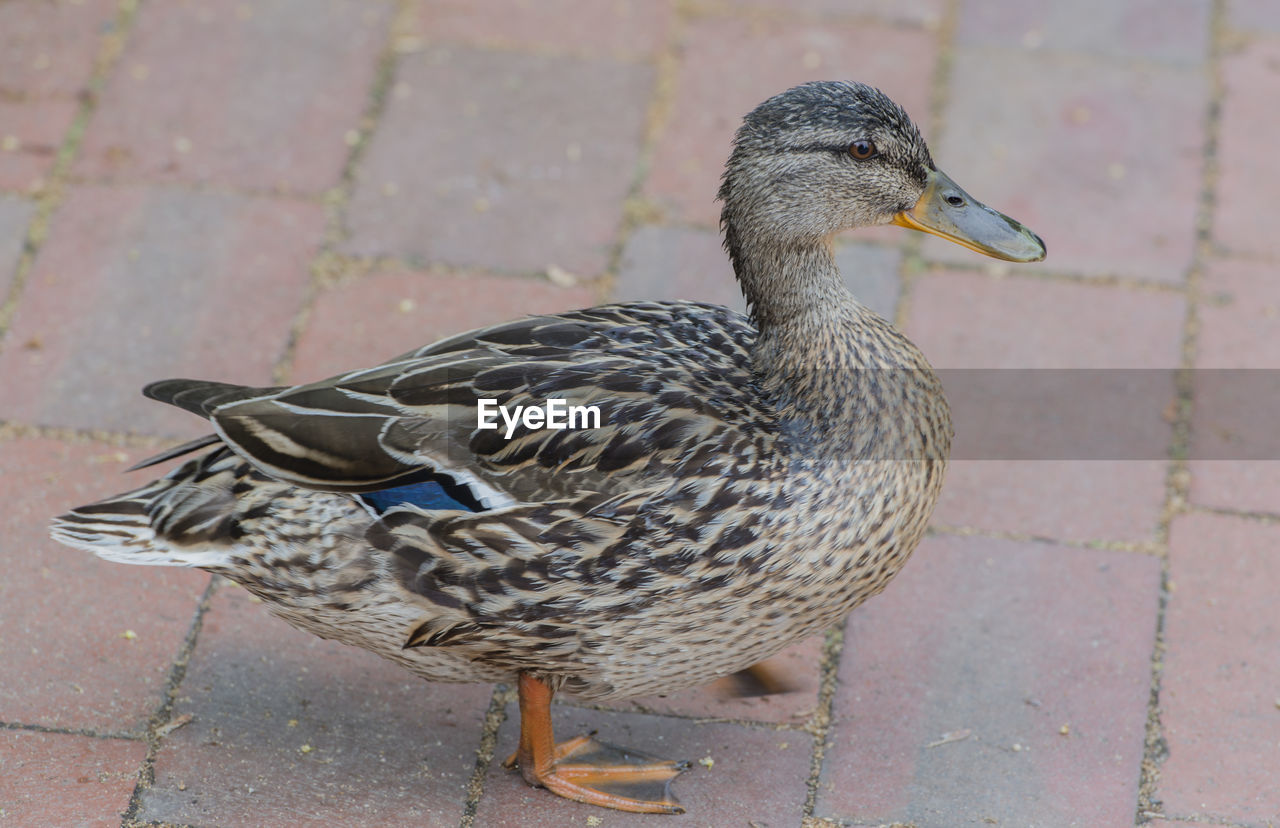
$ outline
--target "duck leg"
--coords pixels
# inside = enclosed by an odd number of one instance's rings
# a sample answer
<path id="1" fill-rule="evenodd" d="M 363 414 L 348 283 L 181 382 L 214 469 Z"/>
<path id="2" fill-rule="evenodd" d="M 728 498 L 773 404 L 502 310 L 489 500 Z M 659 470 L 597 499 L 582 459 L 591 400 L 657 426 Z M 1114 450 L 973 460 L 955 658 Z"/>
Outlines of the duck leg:
<path id="1" fill-rule="evenodd" d="M 518 683 L 521 730 L 518 751 L 503 764 L 509 768 L 517 765 L 527 783 L 540 786 L 568 799 L 629 812 L 677 814 L 684 811 L 670 792 L 671 781 L 689 767 L 689 763 L 664 760 L 595 740 L 593 735 L 580 736 L 557 745 L 554 741 L 550 712 L 553 691 L 546 682 L 521 672 Z"/>

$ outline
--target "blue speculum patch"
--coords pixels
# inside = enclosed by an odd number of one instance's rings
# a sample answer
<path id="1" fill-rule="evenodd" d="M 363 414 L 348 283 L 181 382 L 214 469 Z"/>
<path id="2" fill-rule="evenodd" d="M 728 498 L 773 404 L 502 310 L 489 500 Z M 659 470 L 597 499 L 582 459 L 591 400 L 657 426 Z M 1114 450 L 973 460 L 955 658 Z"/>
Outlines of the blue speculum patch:
<path id="1" fill-rule="evenodd" d="M 362 493 L 358 496 L 380 514 L 396 506 L 411 505 L 424 509 L 445 509 L 475 512 L 483 510 L 480 505 L 465 487 L 448 480 L 432 478 L 376 491 Z"/>

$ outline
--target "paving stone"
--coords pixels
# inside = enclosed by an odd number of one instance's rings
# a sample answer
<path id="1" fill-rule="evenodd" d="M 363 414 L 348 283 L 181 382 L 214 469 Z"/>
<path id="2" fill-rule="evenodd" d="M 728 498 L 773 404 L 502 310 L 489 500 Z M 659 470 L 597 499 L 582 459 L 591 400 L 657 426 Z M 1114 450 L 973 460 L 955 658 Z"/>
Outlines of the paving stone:
<path id="1" fill-rule="evenodd" d="M 795 825 L 800 823 L 813 740 L 806 733 L 726 724 L 700 724 L 686 719 L 605 712 L 558 705 L 552 711 L 558 740 L 597 730 L 601 740 L 665 758 L 690 760 L 694 766 L 675 781 L 672 789 L 687 812 L 683 815 L 661 817 L 665 825 Z M 514 750 L 520 733 L 516 705 L 510 705 L 499 733 L 495 760 L 484 783 L 485 790 L 476 814 L 477 826 L 584 825 L 594 816 L 611 828 L 654 824 L 653 815 L 623 813 L 574 802 L 528 786 L 517 771 L 502 769 L 500 759 Z"/>
<path id="2" fill-rule="evenodd" d="M 674 97 L 656 146 L 644 192 L 663 210 L 668 220 L 717 227 L 720 206 L 715 197 L 734 133 L 744 115 L 769 96 L 806 81 L 831 78 L 857 80 L 879 87 L 904 107 L 924 130 L 929 124 L 929 91 L 936 55 L 935 39 L 918 30 L 867 23 L 817 22 L 799 23 L 771 17 L 758 19 L 701 18 L 690 25 L 683 44 L 683 58 L 674 83 Z M 865 231 L 858 238 L 887 238 Z M 901 240 L 901 235 L 889 229 L 887 239 Z"/>
<path id="3" fill-rule="evenodd" d="M 1155 370 L 1177 367 L 1181 354 L 1181 332 L 1185 311 L 1185 300 L 1177 294 L 1017 276 L 1004 278 L 969 272 L 934 270 L 920 275 L 914 285 L 906 331 L 937 367 L 945 369 L 1110 369 Z"/>
<path id="4" fill-rule="evenodd" d="M 774 656 L 759 663 L 751 676 L 732 675 L 705 686 L 682 690 L 663 696 L 645 696 L 614 703 L 606 700 L 604 704 L 615 709 L 682 716 L 701 719 L 731 719 L 797 725 L 803 725 L 817 708 L 821 679 L 822 636 L 812 636 L 788 647 Z"/>
<path id="5" fill-rule="evenodd" d="M 349 150 L 344 136 L 358 126 L 365 109 L 394 4 L 388 0 L 329 0 L 318 14 L 313 0 L 261 0 L 253 4 L 225 1 L 213 3 L 160 3 L 142 8 L 127 49 L 101 96 L 100 104 L 86 132 L 76 173 L 86 177 L 132 180 L 201 182 L 257 190 L 269 189 L 316 194 L 338 184 Z"/>
<path id="6" fill-rule="evenodd" d="M 324 229 L 323 209 L 315 204 L 226 194 L 93 186 L 74 189 L 58 212 L 34 266 L 0 358 L 0 370 L 10 391 L 0 401 L 0 416 L 29 423 L 140 432 L 193 435 L 204 432 L 199 421 L 142 398 L 138 391 L 146 382 L 176 375 L 249 383 L 268 383 L 273 362 L 283 350 L 309 278 L 307 266 Z"/>
<path id="7" fill-rule="evenodd" d="M 1027 533 L 1059 539 L 1149 540 L 1156 527 L 1165 496 L 1164 447 L 1173 439 L 1163 411 L 1174 395 L 1173 370 L 1179 363 L 1185 302 L 1179 295 L 1015 277 L 1001 279 L 946 271 L 924 274 L 915 282 L 905 331 L 940 370 L 952 404 L 956 431 L 955 455 L 935 518 L 942 525 Z M 1122 391 L 1130 381 L 1145 390 L 1137 402 L 1116 413 L 1100 409 L 1083 429 L 1076 423 L 1055 421 L 1053 409 L 1033 408 L 1018 386 L 1028 381 L 1097 390 L 1088 393 L 1115 393 L 1114 381 Z M 1091 438 L 1122 448 L 1131 439 L 1144 451 L 1100 459 L 1083 459 Z M 1005 440 L 1043 459 L 1013 459 L 1000 451 Z M 1093 408 L 1087 399 L 1073 401 L 1069 411 L 1090 413 Z M 1001 390 L 997 399 L 984 392 L 986 382 Z M 1038 445 L 1038 438 L 1059 448 L 1057 455 Z"/>
<path id="8" fill-rule="evenodd" d="M 34 213 L 34 203 L 15 197 L 0 196 L 0 297 L 7 296 L 14 277 L 26 237 L 28 226 Z"/>
<path id="9" fill-rule="evenodd" d="M 834 15 L 854 17 L 873 16 L 888 20 L 921 24 L 931 29 L 941 24 L 943 4 L 940 0 L 727 0 L 726 5 L 731 9 L 781 12 L 806 15 Z"/>
<path id="10" fill-rule="evenodd" d="M 1045 0 L 963 0 L 957 16 L 956 40 L 963 45 L 1005 46 L 1090 53 L 1129 60 L 1140 58 L 1196 63 L 1207 59 L 1212 0 L 1091 0 L 1068 7 Z"/>
<path id="11" fill-rule="evenodd" d="M 1280 714 L 1275 703 L 1280 680 L 1280 628 L 1275 609 L 1275 589 L 1280 580 L 1280 559 L 1274 553 L 1280 541 L 1280 526 L 1218 515 L 1196 514 L 1177 517 L 1172 525 L 1170 540 L 1170 593 L 1165 624 L 1166 649 L 1160 701 L 1168 757 L 1162 765 L 1157 794 L 1165 812 L 1177 817 L 1208 815 L 1235 824 L 1264 825 L 1280 818 L 1280 790 L 1275 786 L 1275 757 L 1280 738 Z"/>
<path id="12" fill-rule="evenodd" d="M 51 97 L 73 97 L 84 89 L 90 77 L 102 34 L 112 31 L 118 0 L 83 0 L 79 2 L 48 2 L 44 0 L 9 0 L 0 5 L 0 99 L 27 99 Z"/>
<path id="13" fill-rule="evenodd" d="M 957 48 L 951 74 L 945 132 L 933 151 L 941 167 L 978 199 L 1028 225 L 1045 239 L 1049 266 L 1056 271 L 1109 274 L 1174 283 L 1183 282 L 1194 253 L 1196 213 L 1200 190 L 1207 91 L 1200 67 L 1155 64 L 1136 68 L 1081 55 L 1022 53 L 998 49 Z M 934 260 L 976 262 L 975 254 L 936 238 L 925 244 L 925 254 Z"/>
<path id="14" fill-rule="evenodd" d="M 1242 30 L 1253 32 L 1261 30 L 1274 33 L 1280 33 L 1280 8 L 1271 0 L 1230 0 L 1227 4 L 1227 21 L 1229 25 Z"/>
<path id="15" fill-rule="evenodd" d="M 88 84 L 103 35 L 112 31 L 118 6 L 117 0 L 84 0 L 80 2 L 44 2 L 40 0 L 13 0 L 0 5 L 0 189 L 28 193 L 40 188 L 46 180 L 65 135 L 74 118 Z"/>
<path id="16" fill-rule="evenodd" d="M 1222 81 L 1225 89 L 1217 154 L 1220 173 L 1215 196 L 1213 235 L 1216 242 L 1233 252 L 1280 256 L 1280 240 L 1276 239 L 1273 223 L 1265 217 L 1271 206 L 1266 197 L 1266 191 L 1280 186 L 1280 164 L 1272 150 L 1272 143 L 1259 137 L 1280 135 L 1280 112 L 1269 103 L 1280 96 L 1280 37 L 1258 37 L 1242 45 L 1238 51 L 1223 58 L 1221 62 Z"/>
<path id="17" fill-rule="evenodd" d="M 652 67 L 601 60 L 489 52 L 454 46 L 430 48 L 404 58 L 396 87 L 359 170 L 347 217 L 350 237 L 342 249 L 357 255 L 383 255 L 502 271 L 540 271 L 553 264 L 587 278 L 603 272 L 621 220 L 623 202 L 634 175 L 653 76 Z"/>
<path id="18" fill-rule="evenodd" d="M 646 225 L 633 232 L 623 250 L 612 298 L 620 301 L 651 299 L 671 300 L 686 299 L 724 305 L 741 312 L 745 312 L 745 301 L 737 284 L 718 232 L 700 229 Z"/>
<path id="19" fill-rule="evenodd" d="M 523 277 L 501 277 L 481 273 L 447 274 L 396 271 L 379 273 L 325 290 L 316 301 L 297 346 L 292 377 L 297 382 L 312 381 L 357 368 L 376 364 L 421 346 L 464 331 L 529 315 L 578 309 L 596 304 L 594 291 L 585 286 L 559 287 L 545 280 Z"/>
<path id="20" fill-rule="evenodd" d="M 434 41 L 449 41 L 481 46 L 566 50 L 579 53 L 621 57 L 650 55 L 662 49 L 674 15 L 673 3 L 668 0 L 621 0 L 605 3 L 592 0 L 422 0 L 414 5 L 413 31 L 419 36 Z"/>
<path id="21" fill-rule="evenodd" d="M 129 803 L 146 750 L 144 742 L 27 731 L 0 730 L 0 815 L 12 825 L 118 826 Z"/>
<path id="22" fill-rule="evenodd" d="M 868 245 L 843 245 L 836 248 L 836 261 L 846 284 L 861 303 L 892 322 L 895 316 L 901 291 L 901 282 L 898 276 L 901 262 L 901 253 L 894 249 Z"/>
<path id="23" fill-rule="evenodd" d="M 1200 328 L 1197 340 L 1196 370 L 1193 380 L 1194 404 L 1192 409 L 1191 500 L 1199 505 L 1247 511 L 1280 513 L 1280 443 L 1277 439 L 1274 413 L 1280 406 L 1280 309 L 1280 292 L 1271 263 L 1237 260 L 1215 260 L 1207 267 L 1202 286 L 1208 299 L 1199 309 Z"/>
<path id="24" fill-rule="evenodd" d="M 1189 464 L 1192 476 L 1190 498 L 1195 505 L 1247 512 L 1280 515 L 1280 460 L 1193 460 Z"/>
<path id="25" fill-rule="evenodd" d="M 459 820 L 491 691 L 489 686 L 428 684 L 399 667 L 372 654 L 298 631 L 274 618 L 243 589 L 227 585 L 215 595 L 174 707 L 174 717 L 193 716 L 190 722 L 167 735 L 156 757 L 155 782 L 143 796 L 138 821 L 210 825 L 453 825 Z"/>
<path id="26" fill-rule="evenodd" d="M 1201 303 L 1198 312 L 1200 323 L 1197 339 L 1196 367 L 1204 370 L 1243 369 L 1272 369 L 1280 367 L 1280 285 L 1275 278 L 1275 267 L 1272 263 L 1244 260 L 1216 259 L 1211 261 L 1205 271 L 1202 289 L 1208 301 Z"/>
<path id="27" fill-rule="evenodd" d="M 1142 757 L 1160 581 L 1160 562 L 1153 556 L 975 538 L 927 537 L 911 563 L 882 596 L 853 612 L 848 624 L 833 709 L 833 721 L 815 815 L 858 820 L 861 825 L 901 820 L 923 828 L 971 824 L 1089 826 L 1132 824 Z"/>
<path id="28" fill-rule="evenodd" d="M 10 190 L 25 193 L 32 193 L 41 189 L 51 171 L 61 144 L 76 115 L 78 104 L 70 100 L 44 100 L 24 101 L 0 99 L 0 190 Z"/>
<path id="29" fill-rule="evenodd" d="M 948 470 L 944 490 L 933 519 L 936 524 L 953 528 L 1012 532 L 1070 541 L 1151 541 L 1155 535 L 1163 502 L 1167 463 L 1161 461 L 1041 460 L 953 460 Z"/>
<path id="30" fill-rule="evenodd" d="M 0 581 L 0 699 L 0 722 L 97 731 L 143 733 L 150 715 L 161 703 L 169 669 L 186 635 L 208 576 L 180 568 L 127 566 L 100 560 L 89 553 L 65 547 L 48 538 L 48 521 L 56 514 L 144 483 L 150 476 L 145 472 L 122 476 L 120 471 L 146 454 L 91 442 L 70 444 L 43 438 L 0 441 L 0 529 L 0 564 L 5 574 Z M 48 824 L 69 824 L 51 819 Z"/>
<path id="31" fill-rule="evenodd" d="M 631 235 L 621 257 L 613 298 L 621 301 L 647 299 L 686 299 L 722 304 L 745 314 L 746 305 L 717 232 L 702 229 L 645 225 Z M 847 284 L 860 301 L 887 318 L 893 318 L 900 289 L 898 274 L 901 255 L 898 250 L 874 245 L 845 244 L 837 247 L 836 259 Z"/>

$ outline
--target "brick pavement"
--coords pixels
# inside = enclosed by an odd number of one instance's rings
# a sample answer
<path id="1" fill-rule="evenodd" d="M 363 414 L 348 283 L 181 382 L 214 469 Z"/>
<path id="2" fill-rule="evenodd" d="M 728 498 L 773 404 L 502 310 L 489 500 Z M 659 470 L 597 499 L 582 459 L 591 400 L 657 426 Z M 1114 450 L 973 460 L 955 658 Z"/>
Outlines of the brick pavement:
<path id="1" fill-rule="evenodd" d="M 955 464 L 931 534 L 901 578 L 839 629 L 779 656 L 784 692 L 736 700 L 723 685 L 600 708 L 556 707 L 560 729 L 596 727 L 621 742 L 702 761 L 676 785 L 690 812 L 672 824 L 1113 826 L 1163 823 L 1262 827 L 1280 823 L 1280 611 L 1276 611 L 1280 471 L 1265 412 L 1210 370 L 1280 368 L 1274 193 L 1279 185 L 1280 6 L 1268 0 L 1098 0 L 1070 6 L 1039 0 L 482 0 L 202 0 L 10 0 L 0 4 L 0 628 L 0 817 L 9 824 L 353 825 L 627 824 L 652 821 L 576 805 L 527 788 L 497 763 L 514 746 L 508 689 L 425 685 L 377 658 L 294 632 L 241 591 L 194 572 L 110 565 L 46 540 L 47 516 L 142 480 L 118 470 L 199 424 L 137 397 L 145 380 L 183 374 L 249 382 L 315 379 L 481 323 L 614 298 L 702 298 L 740 305 L 715 235 L 715 186 L 735 121 L 761 98 L 809 77 L 849 77 L 881 84 L 917 117 L 941 166 L 976 195 L 1042 232 L 1051 252 L 1044 265 L 1007 267 L 893 228 L 843 238 L 839 258 L 854 290 L 905 329 L 941 367 L 1207 369 L 1168 377 L 1168 396 L 1148 412 L 1159 455 L 1145 460 L 967 460 Z M 991 406 L 993 423 L 1019 414 Z"/>

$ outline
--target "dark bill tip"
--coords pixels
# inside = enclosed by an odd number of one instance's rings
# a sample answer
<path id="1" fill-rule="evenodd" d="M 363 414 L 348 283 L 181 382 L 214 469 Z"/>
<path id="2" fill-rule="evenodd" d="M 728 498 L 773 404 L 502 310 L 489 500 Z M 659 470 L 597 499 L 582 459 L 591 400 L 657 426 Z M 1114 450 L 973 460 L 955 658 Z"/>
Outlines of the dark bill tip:
<path id="1" fill-rule="evenodd" d="M 1040 261 L 1046 257 L 1046 248 L 1041 238 L 1019 222 L 981 203 L 968 194 L 941 171 L 932 171 L 925 190 L 913 208 L 896 214 L 892 223 L 938 236 L 985 255 L 1004 260 L 1018 262 Z"/>

